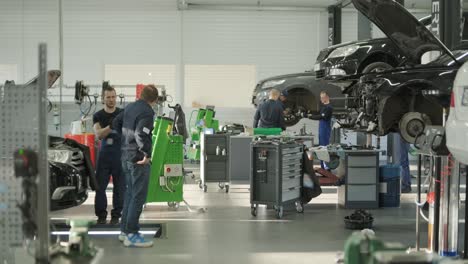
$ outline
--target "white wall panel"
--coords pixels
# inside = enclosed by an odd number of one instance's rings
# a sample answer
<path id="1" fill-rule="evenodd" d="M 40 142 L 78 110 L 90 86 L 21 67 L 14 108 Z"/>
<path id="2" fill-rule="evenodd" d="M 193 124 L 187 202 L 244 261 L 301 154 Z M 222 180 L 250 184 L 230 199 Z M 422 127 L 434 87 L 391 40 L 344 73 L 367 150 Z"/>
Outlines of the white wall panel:
<path id="1" fill-rule="evenodd" d="M 30 0 L 0 0 L 0 36 L 2 36 L 2 41 L 0 41 L 0 64 L 18 64 L 18 83 L 26 81 L 37 75 L 38 69 L 38 46 L 39 42 L 45 42 L 48 46 L 48 68 L 57 68 L 58 64 L 58 6 L 56 0 L 44 0 L 40 1 Z"/>
<path id="2" fill-rule="evenodd" d="M 326 38 L 321 27 L 327 25 L 321 25 L 320 12 L 262 11 L 208 11 L 192 10 L 183 12 L 184 60 L 186 64 L 242 64 L 257 65 L 257 79 L 262 79 L 275 75 L 296 72 L 301 72 L 312 68 L 321 45 L 321 39 Z"/>
<path id="3" fill-rule="evenodd" d="M 136 1 L 116 0 L 83 0 L 81 1 L 64 1 L 64 33 L 65 83 L 74 83 L 74 81 L 83 79 L 89 82 L 100 83 L 104 77 L 104 64 L 174 64 L 180 61 L 180 18 L 175 6 L 176 1 L 160 1 L 140 0 Z M 118 84 L 113 80 L 109 80 L 113 83 Z"/>
<path id="4" fill-rule="evenodd" d="M 136 84 L 147 84 L 164 85 L 166 89 L 167 94 L 174 96 L 175 92 L 176 69 L 176 65 L 105 65 L 105 80 L 113 80 L 109 83 L 114 84 L 129 85 L 133 87 L 127 89 L 117 88 L 118 93 L 123 92 L 128 97 L 126 101 L 134 101 L 136 90 Z"/>
<path id="5" fill-rule="evenodd" d="M 184 89 L 185 98 L 184 107 L 191 107 L 194 102 L 202 105 L 212 105 L 224 107 L 251 107 L 251 102 L 252 88 L 256 83 L 256 67 L 253 65 L 185 65 L 185 91 Z"/>
<path id="6" fill-rule="evenodd" d="M 0 64 L 0 85 L 3 85 L 7 80 L 11 81 L 12 80 L 16 82 L 16 84 L 18 79 L 17 72 L 17 65 L 15 64 Z"/>

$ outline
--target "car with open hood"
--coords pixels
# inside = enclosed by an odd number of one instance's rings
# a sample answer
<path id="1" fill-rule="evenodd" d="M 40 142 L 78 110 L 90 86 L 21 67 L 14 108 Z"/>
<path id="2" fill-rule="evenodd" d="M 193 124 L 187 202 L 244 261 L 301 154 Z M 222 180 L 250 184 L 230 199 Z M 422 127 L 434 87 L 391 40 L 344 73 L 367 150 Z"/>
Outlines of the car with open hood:
<path id="1" fill-rule="evenodd" d="M 413 143 L 416 137 L 424 131 L 426 125 L 441 125 L 443 121 L 443 111 L 449 107 L 452 88 L 457 71 L 468 58 L 468 47 L 463 45 L 451 51 L 405 8 L 393 0 L 351 0 L 356 9 L 367 17 L 385 33 L 410 63 L 402 67 L 375 70 L 368 73 L 363 73 L 337 78 L 329 78 L 329 81 L 342 87 L 344 94 L 348 97 L 347 104 L 348 118 L 342 122 L 342 127 L 373 133 L 379 135 L 385 135 L 390 132 L 400 132 L 403 138 L 408 142 Z M 422 64 L 421 59 L 435 54 L 439 54 L 428 63 Z"/>
<path id="2" fill-rule="evenodd" d="M 376 38 L 372 39 L 348 42 L 330 46 L 320 51 L 315 63 L 314 68 L 317 78 L 323 78 L 329 76 L 343 76 L 371 72 L 383 68 L 385 69 L 400 66 L 404 64 L 414 64 L 417 62 L 408 61 L 405 56 L 395 44 L 389 38 Z M 428 26 L 432 23 L 431 16 L 425 16 L 419 20 L 423 25 Z"/>
<path id="3" fill-rule="evenodd" d="M 287 127 L 295 125 L 302 117 L 301 113 L 308 112 L 318 112 L 320 107 L 320 92 L 325 91 L 328 93 L 331 99 L 331 103 L 334 108 L 334 115 L 344 114 L 345 112 L 344 102 L 340 87 L 329 83 L 323 80 L 317 80 L 314 72 L 305 72 L 301 73 L 298 73 L 276 76 L 265 79 L 258 82 L 253 92 L 252 99 L 252 104 L 256 107 L 269 98 L 269 94 L 272 89 L 276 89 L 281 92 L 286 91 L 288 96 L 284 106 L 287 110 L 285 116 L 285 123 Z"/>

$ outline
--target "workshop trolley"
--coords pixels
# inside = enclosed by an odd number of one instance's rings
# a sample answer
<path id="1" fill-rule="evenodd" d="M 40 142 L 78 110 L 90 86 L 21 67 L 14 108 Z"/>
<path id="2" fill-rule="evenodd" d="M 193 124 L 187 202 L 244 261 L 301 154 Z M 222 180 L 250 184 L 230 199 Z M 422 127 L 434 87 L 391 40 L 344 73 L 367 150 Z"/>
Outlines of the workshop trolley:
<path id="1" fill-rule="evenodd" d="M 303 181 L 303 175 L 302 162 L 304 146 L 293 141 L 285 142 L 281 142 L 281 139 L 276 139 L 268 139 L 257 141 L 253 141 L 251 145 L 251 183 L 250 194 L 251 212 L 252 216 L 257 216 L 257 209 L 259 204 L 266 205 L 271 208 L 272 206 L 276 211 L 276 216 L 279 220 L 283 215 L 283 207 L 287 205 L 295 204 L 297 212 L 302 213 L 304 209 L 301 200 L 301 193 Z"/>
<path id="2" fill-rule="evenodd" d="M 217 182 L 220 189 L 225 189 L 226 193 L 229 192 L 230 175 L 229 170 L 229 140 L 230 134 L 202 134 L 201 139 L 201 148 L 200 171 L 200 178 L 199 187 L 206 192 L 207 190 L 207 183 L 213 182 Z"/>
<path id="3" fill-rule="evenodd" d="M 375 209 L 379 207 L 379 194 L 380 190 L 379 175 L 379 150 L 357 150 L 355 151 L 345 151 L 346 171 L 346 178 L 345 185 L 338 186 L 338 204 L 347 209 Z"/>

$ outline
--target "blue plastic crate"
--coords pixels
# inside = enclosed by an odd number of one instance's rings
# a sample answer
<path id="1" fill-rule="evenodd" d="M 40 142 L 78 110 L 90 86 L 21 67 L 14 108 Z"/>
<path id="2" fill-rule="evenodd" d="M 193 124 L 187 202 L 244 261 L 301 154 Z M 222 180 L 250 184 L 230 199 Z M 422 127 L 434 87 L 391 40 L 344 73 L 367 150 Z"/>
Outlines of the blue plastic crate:
<path id="1" fill-rule="evenodd" d="M 389 196 L 381 193 L 379 196 L 379 207 L 399 207 L 400 205 L 400 196 Z"/>
<path id="2" fill-rule="evenodd" d="M 399 207 L 400 205 L 400 178 L 398 177 L 392 177 L 394 178 L 386 179 L 381 179 L 380 184 L 381 184 L 381 188 L 379 196 L 379 206 L 382 207 Z"/>
<path id="3" fill-rule="evenodd" d="M 401 167 L 402 166 L 398 165 L 388 164 L 390 165 L 386 165 L 380 166 L 380 173 L 379 175 L 381 183 L 382 181 L 386 181 L 386 179 L 400 178 L 401 172 Z"/>

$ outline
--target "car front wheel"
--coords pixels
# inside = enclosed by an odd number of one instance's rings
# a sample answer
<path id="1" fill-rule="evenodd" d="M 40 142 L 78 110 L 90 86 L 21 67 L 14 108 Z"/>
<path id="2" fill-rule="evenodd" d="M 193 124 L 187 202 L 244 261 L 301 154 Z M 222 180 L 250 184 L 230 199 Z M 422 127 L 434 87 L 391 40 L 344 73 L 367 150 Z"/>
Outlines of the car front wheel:
<path id="1" fill-rule="evenodd" d="M 375 62 L 368 65 L 363 69 L 362 73 L 374 73 L 383 72 L 389 70 L 393 68 L 390 64 L 383 62 Z"/>

